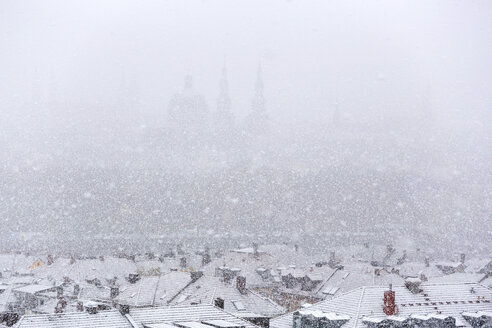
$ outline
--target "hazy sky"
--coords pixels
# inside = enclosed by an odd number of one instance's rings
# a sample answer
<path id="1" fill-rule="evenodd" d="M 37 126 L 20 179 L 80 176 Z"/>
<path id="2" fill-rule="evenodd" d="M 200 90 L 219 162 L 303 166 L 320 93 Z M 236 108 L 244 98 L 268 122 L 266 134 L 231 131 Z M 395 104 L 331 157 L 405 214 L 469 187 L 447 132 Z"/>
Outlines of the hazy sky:
<path id="1" fill-rule="evenodd" d="M 40 1 L 1 0 L 0 7 L 0 112 L 12 114 L 12 105 L 32 98 L 33 84 L 38 86 L 42 98 L 57 97 L 72 106 L 80 106 L 82 98 L 88 105 L 95 100 L 110 101 L 121 97 L 123 85 L 136 86 L 143 111 L 153 116 L 166 111 L 171 95 L 182 88 L 184 74 L 193 73 L 196 89 L 205 95 L 210 109 L 214 110 L 222 64 L 227 63 L 233 110 L 241 117 L 249 110 L 258 62 L 262 61 L 269 112 L 278 119 L 325 117 L 330 116 L 337 98 L 347 115 L 418 111 L 423 95 L 427 92 L 436 111 L 446 118 L 482 121 L 492 106 L 492 1 L 462 1 L 328 0 L 166 1 L 161 0 L 133 1 L 128 0 Z"/>

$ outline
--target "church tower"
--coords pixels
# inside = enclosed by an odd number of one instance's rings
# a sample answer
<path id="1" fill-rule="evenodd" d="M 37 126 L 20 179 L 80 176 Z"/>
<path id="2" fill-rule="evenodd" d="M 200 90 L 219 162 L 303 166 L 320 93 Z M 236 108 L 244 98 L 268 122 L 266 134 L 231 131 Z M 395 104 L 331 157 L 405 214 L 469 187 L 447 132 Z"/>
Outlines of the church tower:
<path id="1" fill-rule="evenodd" d="M 246 119 L 245 123 L 246 127 L 246 131 L 254 135 L 261 135 L 267 133 L 269 129 L 268 117 L 266 109 L 266 102 L 264 94 L 264 85 L 262 73 L 262 68 L 260 63 L 258 66 L 257 75 L 252 102 L 251 112 Z"/>
<path id="2" fill-rule="evenodd" d="M 193 79 L 191 75 L 186 75 L 184 83 L 184 89 L 180 92 L 176 93 L 171 99 L 168 108 L 169 121 L 171 124 L 177 137 L 180 138 L 193 145 L 194 142 L 198 143 L 204 136 L 208 129 L 208 109 L 204 97 L 195 91 L 193 84 Z"/>
<path id="3" fill-rule="evenodd" d="M 262 75 L 262 68 L 260 63 L 258 66 L 256 83 L 255 84 L 255 92 L 254 97 L 252 103 L 252 108 L 253 112 L 258 113 L 258 114 L 263 113 L 263 115 L 266 115 L 266 106 L 264 94 L 264 85 Z"/>
<path id="4" fill-rule="evenodd" d="M 231 102 L 229 94 L 229 87 L 227 77 L 227 70 L 225 65 L 224 65 L 222 70 L 222 74 L 220 82 L 220 86 L 219 95 L 217 101 L 217 112 L 230 112 L 231 110 Z"/>
<path id="5" fill-rule="evenodd" d="M 234 129 L 234 115 L 231 110 L 231 100 L 229 94 L 229 88 L 227 76 L 227 70 L 225 64 L 222 70 L 222 74 L 219 85 L 219 94 L 217 100 L 217 106 L 216 111 L 214 117 L 214 133 L 216 141 L 217 146 L 223 148 L 231 144 L 233 139 Z"/>

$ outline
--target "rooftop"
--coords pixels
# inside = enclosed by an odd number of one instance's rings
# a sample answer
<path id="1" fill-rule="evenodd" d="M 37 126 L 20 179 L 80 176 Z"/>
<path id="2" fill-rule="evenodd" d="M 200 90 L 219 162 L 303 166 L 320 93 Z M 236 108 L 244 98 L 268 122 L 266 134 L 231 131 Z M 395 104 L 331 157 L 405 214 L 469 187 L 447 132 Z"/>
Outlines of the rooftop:
<path id="1" fill-rule="evenodd" d="M 277 316 L 285 312 L 283 308 L 267 298 L 263 297 L 248 289 L 243 295 L 236 287 L 236 280 L 234 279 L 229 283 L 224 283 L 217 277 L 203 276 L 195 282 L 191 284 L 186 288 L 182 290 L 180 294 L 170 303 L 171 305 L 192 304 L 212 304 L 216 298 L 220 298 L 224 300 L 224 310 L 242 317 L 241 313 L 246 312 L 254 313 L 258 316 L 272 317 Z"/>
<path id="2" fill-rule="evenodd" d="M 439 314 L 447 316 L 452 316 L 461 321 L 467 326 L 466 321 L 461 317 L 462 312 L 492 311 L 492 290 L 482 285 L 475 283 L 461 283 L 457 284 L 422 284 L 423 293 L 413 294 L 405 286 L 393 286 L 396 296 L 396 303 L 398 311 L 397 317 L 408 317 L 414 315 L 428 315 Z M 371 286 L 358 288 L 327 301 L 323 301 L 310 307 L 309 310 L 314 310 L 350 316 L 350 321 L 343 327 L 364 327 L 363 319 L 375 320 L 388 318 L 383 311 L 383 293 L 389 288 L 381 286 Z M 294 316 L 290 313 L 271 320 L 270 327 L 275 328 L 291 328 Z"/>
<path id="3" fill-rule="evenodd" d="M 116 310 L 112 310 L 110 311 L 102 311 L 95 314 L 90 314 L 86 312 L 77 312 L 57 314 L 29 315 L 23 316 L 15 326 L 17 328 L 80 328 L 84 327 L 99 328 L 133 328 L 129 321 Z"/>

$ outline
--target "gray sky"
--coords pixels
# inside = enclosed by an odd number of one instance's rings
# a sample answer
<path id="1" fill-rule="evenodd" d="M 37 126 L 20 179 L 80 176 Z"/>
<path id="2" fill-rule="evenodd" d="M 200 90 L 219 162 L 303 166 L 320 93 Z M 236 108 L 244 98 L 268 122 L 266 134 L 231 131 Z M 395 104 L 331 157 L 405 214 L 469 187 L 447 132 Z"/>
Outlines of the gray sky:
<path id="1" fill-rule="evenodd" d="M 222 63 L 227 63 L 233 109 L 241 118 L 249 109 L 258 61 L 262 61 L 269 112 L 277 120 L 308 119 L 330 116 L 337 98 L 346 115 L 355 117 L 382 112 L 398 115 L 415 111 L 422 103 L 423 94 L 428 93 L 435 111 L 448 122 L 460 122 L 464 119 L 482 122 L 492 103 L 492 1 L 397 1 L 391 0 L 359 1 L 297 0 L 247 1 L 131 1 L 127 0 L 47 1 L 2 0 L 0 4 L 0 111 L 9 115 L 29 115 L 29 110 L 12 113 L 12 105 L 32 97 L 33 84 L 39 83 L 41 97 L 55 96 L 71 106 L 80 106 L 83 99 L 88 105 L 95 100 L 109 101 L 121 97 L 123 81 L 135 81 L 143 111 L 152 117 L 165 112 L 171 95 L 182 88 L 184 74 L 189 72 L 194 76 L 196 89 L 204 94 L 211 110 L 215 108 Z"/>

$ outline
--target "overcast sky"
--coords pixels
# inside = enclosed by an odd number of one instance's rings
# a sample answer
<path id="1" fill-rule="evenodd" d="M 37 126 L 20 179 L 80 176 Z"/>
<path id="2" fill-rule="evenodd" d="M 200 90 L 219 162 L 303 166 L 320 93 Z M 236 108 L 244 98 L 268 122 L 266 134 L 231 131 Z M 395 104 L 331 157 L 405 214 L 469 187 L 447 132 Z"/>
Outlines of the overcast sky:
<path id="1" fill-rule="evenodd" d="M 128 0 L 42 1 L 1 0 L 0 7 L 0 111 L 9 116 L 22 114 L 12 106 L 32 97 L 33 85 L 38 85 L 42 97 L 54 96 L 75 107 L 101 99 L 109 100 L 121 97 L 122 85 L 136 86 L 143 109 L 150 117 L 166 111 L 170 96 L 182 88 L 184 75 L 190 73 L 194 75 L 196 89 L 205 95 L 210 109 L 214 111 L 221 69 L 224 61 L 228 69 L 233 109 L 240 118 L 249 110 L 258 62 L 262 62 L 268 108 L 272 117 L 280 120 L 309 119 L 330 116 L 336 101 L 349 116 L 370 115 L 380 112 L 398 115 L 418 110 L 426 93 L 441 118 L 455 122 L 465 119 L 482 122 L 492 108 L 492 1 L 477 1 L 314 0 L 180 1 L 132 1 Z"/>

